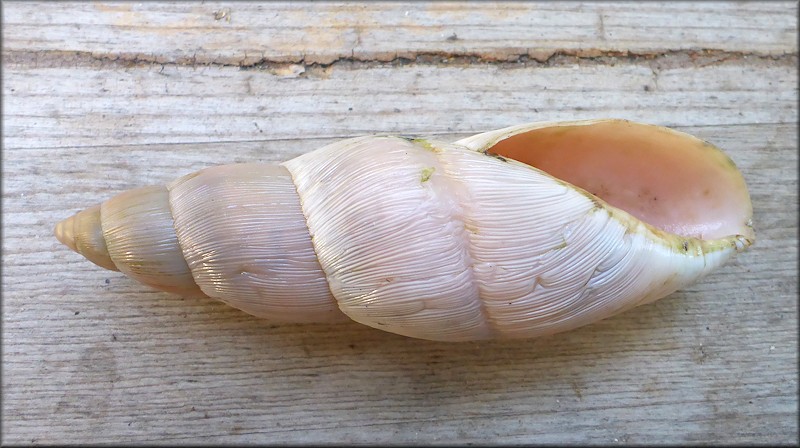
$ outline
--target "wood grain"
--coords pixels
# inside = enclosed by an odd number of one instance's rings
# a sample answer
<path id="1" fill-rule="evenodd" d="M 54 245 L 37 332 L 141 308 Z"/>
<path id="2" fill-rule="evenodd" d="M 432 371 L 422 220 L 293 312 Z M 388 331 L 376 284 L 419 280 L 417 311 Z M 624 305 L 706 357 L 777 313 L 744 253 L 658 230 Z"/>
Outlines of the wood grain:
<path id="1" fill-rule="evenodd" d="M 651 2 L 634 6 L 628 3 L 579 2 L 399 2 L 319 3 L 313 7 L 300 3 L 205 2 L 199 3 L 69 3 L 8 7 L 3 19 L 8 25 L 3 35 L 7 51 L 81 51 L 101 58 L 203 64 L 253 65 L 263 61 L 284 62 L 329 63 L 344 58 L 373 61 L 426 54 L 467 54 L 495 60 L 516 60 L 522 55 L 543 60 L 557 53 L 597 55 L 604 51 L 647 54 L 694 49 L 766 54 L 783 54 L 796 43 L 796 5 L 791 2 Z"/>
<path id="2" fill-rule="evenodd" d="M 4 90 L 6 94 L 5 137 L 8 148 L 101 145 L 324 138 L 342 138 L 376 132 L 411 134 L 475 133 L 531 121 L 607 117 L 629 118 L 671 126 L 794 122 L 796 118 L 796 67 L 782 64 L 770 65 L 742 63 L 717 66 L 655 70 L 644 64 L 621 63 L 614 66 L 524 67 L 505 68 L 472 66 L 449 67 L 421 66 L 328 69 L 323 74 L 298 77 L 223 67 L 188 68 L 178 66 L 80 70 L 81 77 L 70 76 L 74 68 L 35 68 L 10 66 L 5 70 Z"/>
<path id="3" fill-rule="evenodd" d="M 286 4 L 280 3 L 8 3 L 3 3 L 3 312 L 2 443 L 9 444 L 97 443 L 368 444 L 533 444 L 798 443 L 797 296 L 798 171 L 796 3 L 463 3 Z M 571 332 L 528 341 L 451 344 L 412 340 L 349 323 L 337 325 L 273 325 L 209 300 L 187 299 L 155 292 L 115 272 L 103 271 L 57 243 L 51 232 L 56 221 L 125 189 L 165 182 L 210 164 L 284 160 L 344 137 L 369 133 L 425 135 L 448 140 L 525 121 L 617 117 L 676 127 L 722 147 L 739 166 L 749 186 L 755 210 L 756 246 L 698 284 L 652 304 Z"/>

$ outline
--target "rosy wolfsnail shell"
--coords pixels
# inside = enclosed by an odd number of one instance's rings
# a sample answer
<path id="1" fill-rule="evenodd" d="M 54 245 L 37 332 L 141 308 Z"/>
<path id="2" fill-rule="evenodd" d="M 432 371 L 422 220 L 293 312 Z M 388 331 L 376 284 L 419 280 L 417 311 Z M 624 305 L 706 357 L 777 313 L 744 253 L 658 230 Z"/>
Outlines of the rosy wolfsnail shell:
<path id="1" fill-rule="evenodd" d="M 101 267 L 119 271 L 154 288 L 185 295 L 206 295 L 257 316 L 284 322 L 328 322 L 349 319 L 375 328 L 411 337 L 448 341 L 535 337 L 576 328 L 655 300 L 698 280 L 753 243 L 752 207 L 743 177 L 725 153 L 700 139 L 670 129 L 620 120 L 532 123 L 479 134 L 450 144 L 384 135 L 343 140 L 280 164 L 242 164 L 215 166 L 181 177 L 170 184 L 127 191 L 58 223 L 54 232 L 60 241 Z"/>

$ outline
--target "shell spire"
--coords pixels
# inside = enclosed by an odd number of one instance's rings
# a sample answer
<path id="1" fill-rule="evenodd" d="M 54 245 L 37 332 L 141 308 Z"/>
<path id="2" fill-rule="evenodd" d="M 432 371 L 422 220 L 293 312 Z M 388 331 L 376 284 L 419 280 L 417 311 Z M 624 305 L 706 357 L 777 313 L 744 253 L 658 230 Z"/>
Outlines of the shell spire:
<path id="1" fill-rule="evenodd" d="M 56 226 L 54 232 L 57 239 L 72 250 L 81 255 L 93 263 L 105 269 L 119 271 L 110 257 L 102 231 L 100 217 L 100 206 L 96 205 L 80 212 L 59 222 Z"/>

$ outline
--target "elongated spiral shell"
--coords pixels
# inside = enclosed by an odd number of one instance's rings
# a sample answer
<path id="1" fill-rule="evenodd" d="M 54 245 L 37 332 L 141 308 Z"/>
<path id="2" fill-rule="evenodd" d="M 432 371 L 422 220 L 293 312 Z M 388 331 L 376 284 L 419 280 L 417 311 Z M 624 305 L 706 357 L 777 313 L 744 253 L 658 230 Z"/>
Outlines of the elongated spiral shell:
<path id="1" fill-rule="evenodd" d="M 280 164 L 242 164 L 215 166 L 182 177 L 165 186 L 151 186 L 125 192 L 58 223 L 55 232 L 59 240 L 101 267 L 117 270 L 151 287 L 188 296 L 209 296 L 254 315 L 282 322 L 331 322 L 349 319 L 375 328 L 411 337 L 448 341 L 535 337 L 576 328 L 655 300 L 700 279 L 753 242 L 752 207 L 742 175 L 724 152 L 694 137 L 665 128 L 619 120 L 533 123 L 484 133 L 452 143 L 386 136 L 346 139 Z"/>

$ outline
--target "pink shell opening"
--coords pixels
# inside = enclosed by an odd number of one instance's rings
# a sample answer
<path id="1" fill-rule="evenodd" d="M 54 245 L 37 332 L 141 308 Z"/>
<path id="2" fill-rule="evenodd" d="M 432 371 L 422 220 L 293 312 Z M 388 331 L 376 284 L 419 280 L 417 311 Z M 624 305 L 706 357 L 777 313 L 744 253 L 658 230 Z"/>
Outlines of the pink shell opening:
<path id="1" fill-rule="evenodd" d="M 614 206 L 661 230 L 686 237 L 714 239 L 737 235 L 753 238 L 751 225 L 752 207 L 744 179 L 731 159 L 716 147 L 692 136 L 665 128 L 619 120 L 609 120 L 578 124 L 569 124 L 545 127 L 514 135 L 495 144 L 487 152 L 528 164 L 586 191 Z"/>

